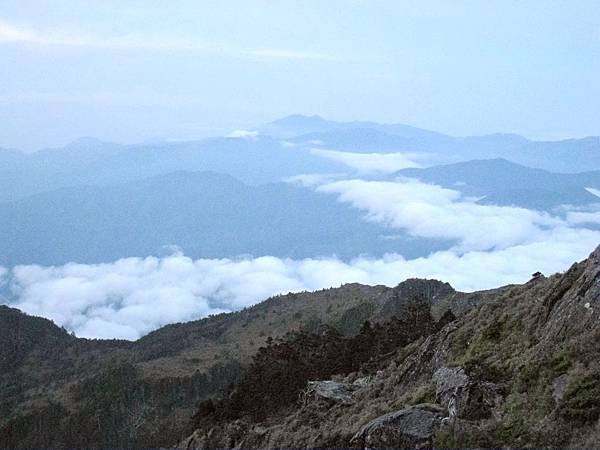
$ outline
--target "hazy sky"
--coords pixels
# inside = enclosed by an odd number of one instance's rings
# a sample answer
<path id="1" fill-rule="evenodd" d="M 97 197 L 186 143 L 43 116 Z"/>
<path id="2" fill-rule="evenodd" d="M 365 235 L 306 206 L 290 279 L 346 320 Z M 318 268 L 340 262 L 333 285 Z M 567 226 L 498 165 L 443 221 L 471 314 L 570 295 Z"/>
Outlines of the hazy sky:
<path id="1" fill-rule="evenodd" d="M 600 134 L 600 1 L 524 1 L 322 1 L 166 1 L 1 0 L 0 15 L 0 146 L 29 149 L 63 144 L 80 136 L 94 136 L 108 140 L 134 142 L 155 139 L 187 139 L 244 128 L 291 113 L 319 114 L 331 119 L 368 119 L 386 122 L 401 122 L 458 135 L 505 131 L 547 139 Z"/>

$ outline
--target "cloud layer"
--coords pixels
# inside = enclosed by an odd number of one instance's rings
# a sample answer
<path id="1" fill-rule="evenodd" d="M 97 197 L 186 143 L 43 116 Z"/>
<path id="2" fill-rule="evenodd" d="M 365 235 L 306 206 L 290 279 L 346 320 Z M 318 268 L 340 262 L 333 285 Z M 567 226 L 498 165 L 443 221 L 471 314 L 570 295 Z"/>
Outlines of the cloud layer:
<path id="1" fill-rule="evenodd" d="M 384 223 L 391 227 L 404 230 L 410 234 L 417 237 L 456 240 L 460 243 L 453 249 L 460 253 L 476 250 L 498 250 L 512 246 L 544 241 L 559 235 L 569 240 L 576 240 L 580 231 L 572 228 L 569 222 L 546 213 L 522 208 L 477 204 L 474 199 L 466 198 L 457 191 L 419 182 L 415 180 L 408 179 L 394 182 L 355 180 L 344 180 L 320 185 L 316 189 L 322 192 L 338 195 L 339 200 L 366 211 L 368 220 Z"/>
<path id="2" fill-rule="evenodd" d="M 360 174 L 368 174 L 377 173 L 390 174 L 406 168 L 418 168 L 422 166 L 415 162 L 420 156 L 419 154 L 407 153 L 357 153 L 320 149 L 313 148 L 311 153 L 343 164 L 354 169 Z"/>
<path id="3" fill-rule="evenodd" d="M 69 264 L 58 267 L 18 266 L 8 271 L 0 268 L 0 274 L 13 306 L 31 314 L 47 317 L 85 337 L 135 339 L 165 324 L 196 319 L 224 311 L 233 311 L 259 302 L 274 294 L 325 288 L 352 282 L 393 286 L 409 277 L 433 278 L 448 281 L 458 290 L 472 291 L 528 281 L 531 273 L 539 270 L 547 274 L 565 270 L 574 262 L 585 258 L 600 242 L 600 232 L 589 225 L 599 221 L 596 211 L 566 211 L 561 217 L 522 208 L 481 205 L 455 191 L 410 180 L 391 182 L 356 180 L 331 181 L 332 177 L 313 177 L 308 180 L 298 179 L 311 188 L 326 193 L 365 211 L 367 220 L 380 222 L 418 237 L 447 239 L 456 242 L 452 248 L 410 261 L 395 253 L 380 259 L 358 258 L 351 261 L 318 258 L 295 260 L 266 257 L 238 259 L 191 259 L 179 253 L 166 257 L 129 258 L 106 264 Z"/>
<path id="4" fill-rule="evenodd" d="M 109 264 L 88 265 L 70 264 L 59 267 L 19 266 L 7 274 L 14 299 L 11 305 L 31 314 L 47 317 L 84 337 L 136 339 L 152 330 L 169 323 L 192 320 L 220 312 L 237 310 L 261 301 L 272 295 L 293 291 L 314 290 L 352 282 L 393 286 L 409 277 L 435 278 L 447 281 L 460 290 L 471 291 L 527 281 L 532 271 L 540 270 L 548 274 L 568 268 L 572 262 L 585 258 L 599 237 L 600 233 L 581 232 L 579 241 L 555 241 L 551 247 L 547 242 L 530 243 L 492 252 L 474 251 L 459 255 L 451 251 L 438 252 L 425 258 L 406 260 L 399 255 L 389 255 L 381 259 L 358 258 L 350 262 L 328 259 L 289 260 L 270 257 L 239 260 L 193 260 L 180 254 L 162 258 L 128 258 Z"/>
<path id="5" fill-rule="evenodd" d="M 85 33 L 66 33 L 59 31 L 38 30 L 20 25 L 0 21 L 0 43 L 10 43 L 49 46 L 91 48 L 109 50 L 142 51 L 178 51 L 211 54 L 220 54 L 232 57 L 259 60 L 304 60 L 337 61 L 335 57 L 321 53 L 291 49 L 267 48 L 233 48 L 224 44 L 211 43 L 195 39 L 187 39 L 164 37 L 157 39 L 133 35 L 102 36 Z"/>

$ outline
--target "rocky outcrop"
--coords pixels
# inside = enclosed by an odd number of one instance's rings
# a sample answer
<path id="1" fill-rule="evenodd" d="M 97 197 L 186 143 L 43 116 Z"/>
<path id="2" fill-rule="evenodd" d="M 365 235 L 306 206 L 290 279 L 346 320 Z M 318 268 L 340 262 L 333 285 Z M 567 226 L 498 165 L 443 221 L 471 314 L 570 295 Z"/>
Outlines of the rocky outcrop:
<path id="1" fill-rule="evenodd" d="M 405 313 L 406 308 L 410 306 L 410 303 L 416 301 L 423 302 L 429 305 L 433 305 L 451 296 L 457 292 L 449 284 L 435 280 L 417 279 L 408 279 L 398 285 L 393 289 L 389 299 L 383 305 L 380 313 L 381 317 L 385 317 L 400 316 Z"/>
<path id="2" fill-rule="evenodd" d="M 557 280 L 549 290 L 543 301 L 547 309 L 546 321 L 540 331 L 540 337 L 545 340 L 551 345 L 555 342 L 586 332 L 599 326 L 600 322 L 600 245 L 586 261 L 575 264 Z"/>
<path id="3" fill-rule="evenodd" d="M 459 367 L 453 368 L 442 367 L 435 372 L 432 379 L 436 386 L 436 402 L 445 407 L 448 411 L 448 417 L 451 419 L 457 418 L 473 420 L 487 418 L 494 414 L 497 416 L 497 408 L 502 399 L 500 387 L 494 383 L 482 381 L 475 381 L 465 373 L 464 369 Z"/>
<path id="4" fill-rule="evenodd" d="M 307 389 L 302 394 L 302 401 L 304 405 L 317 401 L 324 401 L 342 404 L 350 404 L 353 402 L 352 395 L 353 386 L 343 383 L 327 380 L 325 381 L 309 381 Z"/>
<path id="5" fill-rule="evenodd" d="M 358 445 L 365 449 L 394 448 L 428 448 L 432 447 L 434 432 L 447 412 L 442 407 L 432 404 L 420 404 L 413 407 L 407 408 L 378 417 L 367 424 L 352 438 L 351 444 Z"/>
<path id="6" fill-rule="evenodd" d="M 436 385 L 436 402 L 446 407 L 448 412 L 448 417 L 452 419 L 459 416 L 459 412 L 463 410 L 463 392 L 467 390 L 471 380 L 465 373 L 462 368 L 455 368 L 451 369 L 443 367 L 434 372 L 433 380 Z"/>
<path id="7" fill-rule="evenodd" d="M 568 386 L 570 377 L 566 374 L 562 374 L 554 379 L 552 384 L 553 390 L 553 398 L 558 405 L 564 397 L 566 390 Z"/>

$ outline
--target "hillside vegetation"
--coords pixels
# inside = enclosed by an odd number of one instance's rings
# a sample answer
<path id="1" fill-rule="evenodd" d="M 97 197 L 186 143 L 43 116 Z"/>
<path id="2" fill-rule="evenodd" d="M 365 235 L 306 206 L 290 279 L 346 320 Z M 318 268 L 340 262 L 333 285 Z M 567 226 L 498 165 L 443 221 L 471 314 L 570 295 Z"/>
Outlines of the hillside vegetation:
<path id="1" fill-rule="evenodd" d="M 429 315 L 427 303 L 416 299 L 411 310 L 402 315 L 404 321 L 393 320 L 374 328 L 366 324 L 357 336 L 344 339 L 330 333 L 294 336 L 284 343 L 272 343 L 258 354 L 241 380 L 218 402 L 203 403 L 195 416 L 196 431 L 178 446 L 189 448 L 241 447 L 265 448 L 328 447 L 394 448 L 403 447 L 476 448 L 487 447 L 597 447 L 600 443 L 600 371 L 598 343 L 600 336 L 600 246 L 586 261 L 573 265 L 567 272 L 546 278 L 537 274 L 529 283 L 500 289 L 460 317 L 447 316 L 436 324 Z M 379 338 L 383 336 L 394 344 L 387 348 Z M 362 351 L 367 341 L 368 355 Z"/>
<path id="2" fill-rule="evenodd" d="M 90 340 L 76 338 L 47 320 L 29 316 L 4 305 L 0 310 L 0 447 L 149 447 L 173 445 L 191 432 L 190 421 L 200 401 L 212 398 L 242 376 L 258 350 L 269 342 L 294 332 L 310 333 L 326 325 L 343 337 L 358 334 L 366 319 L 376 323 L 402 313 L 403 305 L 416 297 L 424 298 L 431 306 L 431 313 L 438 318 L 450 309 L 458 314 L 482 296 L 458 293 L 447 284 L 435 281 L 409 280 L 392 289 L 382 286 L 371 287 L 354 284 L 312 293 L 290 294 L 269 299 L 254 307 L 235 313 L 218 315 L 198 321 L 166 326 L 135 342 L 112 340 Z"/>

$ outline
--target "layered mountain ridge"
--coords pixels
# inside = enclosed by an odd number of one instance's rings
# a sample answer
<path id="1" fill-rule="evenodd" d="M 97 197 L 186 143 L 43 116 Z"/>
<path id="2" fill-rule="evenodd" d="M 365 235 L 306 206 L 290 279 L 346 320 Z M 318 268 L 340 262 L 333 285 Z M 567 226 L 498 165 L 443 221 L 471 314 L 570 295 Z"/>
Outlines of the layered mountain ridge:
<path id="1" fill-rule="evenodd" d="M 0 241 L 5 242 L 0 251 L 0 266 L 13 266 L 19 264 L 34 264 L 53 265 L 71 262 L 93 263 L 108 262 L 134 255 L 158 255 L 164 246 L 175 245 L 192 258 L 220 258 L 246 254 L 298 258 L 337 255 L 343 259 L 362 254 L 381 255 L 387 252 L 397 252 L 411 258 L 440 249 L 446 242 L 405 237 L 391 241 L 385 237 L 396 233 L 379 224 L 365 221 L 361 211 L 336 201 L 335 197 L 285 183 L 274 183 L 258 186 L 247 185 L 228 175 L 209 172 L 178 171 L 113 186 L 78 186 L 37 194 L 11 203 L 0 203 Z"/>

